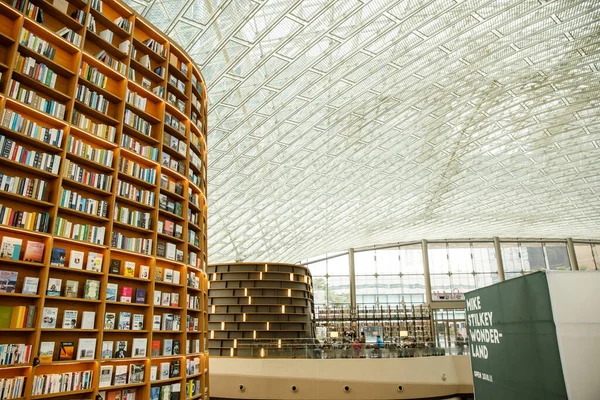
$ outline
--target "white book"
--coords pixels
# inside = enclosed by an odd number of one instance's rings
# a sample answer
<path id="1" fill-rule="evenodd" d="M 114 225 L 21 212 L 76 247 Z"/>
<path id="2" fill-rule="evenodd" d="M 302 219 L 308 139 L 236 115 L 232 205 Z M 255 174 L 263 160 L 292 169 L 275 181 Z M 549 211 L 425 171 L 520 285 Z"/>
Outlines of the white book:
<path id="1" fill-rule="evenodd" d="M 98 253 L 93 252 L 89 252 L 87 261 L 86 270 L 94 271 L 99 272 L 103 269 L 102 268 L 103 255 Z"/>
<path id="2" fill-rule="evenodd" d="M 150 370 L 150 381 L 154 381 L 157 379 L 158 367 L 159 366 L 153 365 Z"/>
<path id="3" fill-rule="evenodd" d="M 69 260 L 69 268 L 79 269 L 83 269 L 84 255 L 85 254 L 81 251 L 71 250 Z"/>
<path id="4" fill-rule="evenodd" d="M 139 278 L 144 279 L 149 279 L 149 266 L 145 265 L 141 265 L 139 271 Z"/>
<path id="5" fill-rule="evenodd" d="M 155 290 L 154 293 L 154 305 L 161 305 L 161 296 L 162 292 L 158 290 Z"/>
<path id="6" fill-rule="evenodd" d="M 38 277 L 25 277 L 24 281 L 23 282 L 23 288 L 22 293 L 25 294 L 37 294 L 39 279 Z"/>
<path id="7" fill-rule="evenodd" d="M 166 258 L 171 260 L 175 260 L 176 254 L 176 245 L 173 243 L 166 243 Z"/>
<path id="8" fill-rule="evenodd" d="M 147 351 L 147 339 L 145 338 L 134 338 L 132 344 L 132 352 L 131 357 L 146 357 Z"/>
<path id="9" fill-rule="evenodd" d="M 102 346 L 102 351 L 101 358 L 104 359 L 111 359 L 113 354 L 113 341 L 103 341 Z"/>
<path id="10" fill-rule="evenodd" d="M 111 386 L 113 371 L 113 366 L 111 365 L 102 365 L 100 368 L 100 372 L 99 387 L 106 387 Z"/>
<path id="11" fill-rule="evenodd" d="M 115 368 L 114 385 L 123 385 L 127 384 L 128 369 L 128 365 L 126 364 L 124 365 L 117 365 Z"/>
<path id="12" fill-rule="evenodd" d="M 161 316 L 159 315 L 154 315 L 153 318 L 153 323 L 152 330 L 157 331 L 161 329 Z"/>
<path id="13" fill-rule="evenodd" d="M 170 378 L 169 377 L 170 362 L 164 362 L 160 364 L 160 378 L 161 380 Z"/>
<path id="14" fill-rule="evenodd" d="M 62 328 L 65 329 L 75 329 L 77 324 L 78 311 L 76 310 L 65 310 L 63 316 Z"/>
<path id="15" fill-rule="evenodd" d="M 43 311 L 43 315 L 41 328 L 55 328 L 56 326 L 58 312 L 58 308 L 54 307 L 44 307 Z"/>
<path id="16" fill-rule="evenodd" d="M 170 306 L 171 293 L 162 293 L 161 305 L 164 306 Z"/>
<path id="17" fill-rule="evenodd" d="M 173 276 L 172 283 L 176 284 L 180 284 L 181 275 L 180 271 L 176 270 L 173 271 Z"/>
<path id="18" fill-rule="evenodd" d="M 39 356 L 40 362 L 52 362 L 54 353 L 55 343 L 56 342 L 42 342 L 40 343 L 40 347 Z"/>
<path id="19" fill-rule="evenodd" d="M 118 285 L 118 284 L 113 283 L 109 283 L 107 284 L 106 295 L 106 301 L 117 301 Z"/>
<path id="20" fill-rule="evenodd" d="M 77 360 L 94 360 L 95 358 L 96 338 L 80 338 L 77 349 Z"/>
<path id="21" fill-rule="evenodd" d="M 143 330 L 144 324 L 144 315 L 142 314 L 133 314 L 132 330 Z"/>
<path id="22" fill-rule="evenodd" d="M 82 329 L 94 329 L 95 327 L 95 312 L 93 311 L 85 311 L 82 313 L 81 328 Z"/>
<path id="23" fill-rule="evenodd" d="M 173 282 L 173 270 L 171 269 L 165 268 L 164 271 L 164 282 Z"/>

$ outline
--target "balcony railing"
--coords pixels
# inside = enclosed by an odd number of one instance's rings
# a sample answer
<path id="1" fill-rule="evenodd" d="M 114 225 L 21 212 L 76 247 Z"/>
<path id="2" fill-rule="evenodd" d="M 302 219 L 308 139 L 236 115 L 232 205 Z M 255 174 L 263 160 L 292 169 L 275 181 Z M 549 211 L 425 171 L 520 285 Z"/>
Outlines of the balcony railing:
<path id="1" fill-rule="evenodd" d="M 432 342 L 410 342 L 405 344 L 385 343 L 383 348 L 379 348 L 376 343 L 361 344 L 361 348 L 353 347 L 351 343 L 342 342 L 322 343 L 308 339 L 298 339 L 294 340 L 238 340 L 237 345 L 231 355 L 236 357 L 259 358 L 295 358 L 318 359 L 349 358 L 402 358 L 459 355 L 468 355 L 468 345 L 445 347 L 434 346 Z"/>

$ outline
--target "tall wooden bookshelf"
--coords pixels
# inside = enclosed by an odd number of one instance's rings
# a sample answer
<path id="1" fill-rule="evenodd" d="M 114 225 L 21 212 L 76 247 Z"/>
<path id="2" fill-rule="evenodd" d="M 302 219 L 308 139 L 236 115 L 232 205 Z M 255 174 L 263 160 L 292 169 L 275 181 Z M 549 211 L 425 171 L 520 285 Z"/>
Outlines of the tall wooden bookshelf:
<path id="1" fill-rule="evenodd" d="M 39 399 L 54 397 L 65 399 L 114 399 L 118 392 L 122 400 L 141 399 L 209 399 L 207 330 L 208 316 L 206 167 L 207 163 L 207 99 L 204 79 L 187 54 L 129 7 L 116 0 L 0 0 L 0 242 L 0 386 L 12 381 L 15 397 L 9 397 L 0 390 L 0 398 Z M 20 358 L 8 357 L 6 345 L 19 345 Z M 127 366 L 126 381 L 115 380 L 118 366 Z M 63 373 L 63 387 L 52 387 Z M 153 367 L 157 367 L 157 377 L 152 380 Z"/>
<path id="2" fill-rule="evenodd" d="M 281 344 L 288 339 L 307 339 L 314 338 L 314 329 L 313 322 L 314 304 L 311 273 L 306 266 L 292 264 L 243 262 L 245 263 L 210 264 L 207 269 L 209 281 L 209 295 L 208 300 L 211 311 L 208 325 L 210 354 L 216 356 L 251 356 L 253 345 L 262 341 Z"/>

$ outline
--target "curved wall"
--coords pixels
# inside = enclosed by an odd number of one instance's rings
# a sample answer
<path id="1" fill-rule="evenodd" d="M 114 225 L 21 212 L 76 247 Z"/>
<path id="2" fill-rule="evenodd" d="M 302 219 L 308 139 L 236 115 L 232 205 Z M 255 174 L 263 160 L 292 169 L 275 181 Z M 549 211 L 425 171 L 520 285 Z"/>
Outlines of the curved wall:
<path id="1" fill-rule="evenodd" d="M 245 338 L 249 342 L 262 339 L 297 339 L 314 337 L 314 330 L 312 322 L 313 304 L 312 278 L 309 270 L 303 265 L 268 263 L 231 263 L 209 265 L 207 271 L 209 282 L 209 350 L 211 355 L 222 356 L 240 356 L 249 355 L 250 349 L 244 348 Z"/>
<path id="2" fill-rule="evenodd" d="M 218 399 L 295 399 L 354 399 L 358 400 L 371 399 L 414 399 L 445 398 L 457 395 L 473 393 L 473 380 L 468 356 L 444 356 L 401 359 L 339 359 L 325 360 L 295 359 L 253 359 L 217 357 L 211 359 L 211 397 Z M 291 391 L 292 386 L 297 387 L 295 392 Z M 344 391 L 345 386 L 349 387 L 350 391 Z M 398 391 L 398 386 L 402 386 L 402 391 Z"/>

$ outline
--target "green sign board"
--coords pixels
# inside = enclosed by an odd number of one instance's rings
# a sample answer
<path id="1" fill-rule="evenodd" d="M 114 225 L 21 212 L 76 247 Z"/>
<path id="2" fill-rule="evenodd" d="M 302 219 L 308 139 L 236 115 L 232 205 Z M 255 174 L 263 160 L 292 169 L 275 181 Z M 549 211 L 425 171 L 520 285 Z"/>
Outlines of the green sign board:
<path id="1" fill-rule="evenodd" d="M 474 383 L 475 396 L 477 400 L 555 400 L 568 398 L 564 380 L 552 311 L 546 274 L 542 271 L 472 291 L 466 294 L 466 314 L 468 330 L 468 339 Z"/>

